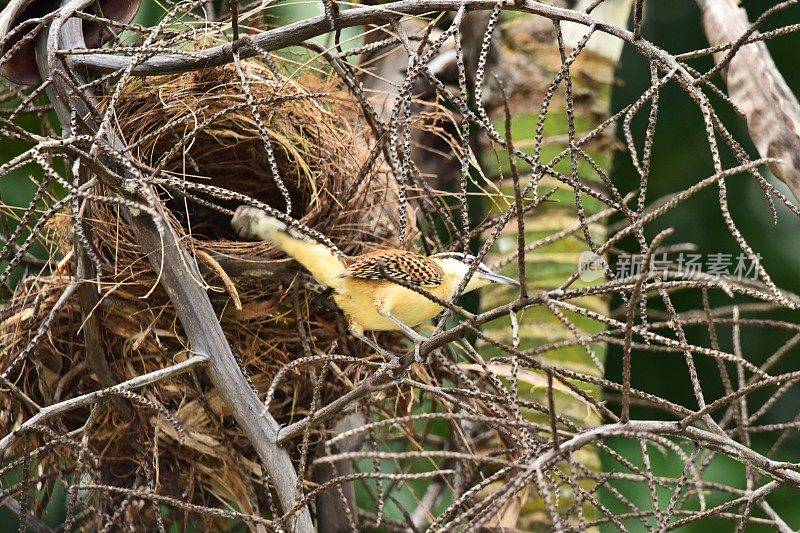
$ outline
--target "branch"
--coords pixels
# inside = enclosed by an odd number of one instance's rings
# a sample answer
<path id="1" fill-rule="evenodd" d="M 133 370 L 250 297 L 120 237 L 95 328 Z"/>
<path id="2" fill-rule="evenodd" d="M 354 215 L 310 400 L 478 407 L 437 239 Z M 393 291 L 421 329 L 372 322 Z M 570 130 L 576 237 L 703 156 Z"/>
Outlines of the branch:
<path id="1" fill-rule="evenodd" d="M 773 174 L 787 185 L 796 198 L 800 199 L 800 104 L 775 64 L 765 43 L 759 42 L 745 44 L 758 27 L 768 16 L 797 2 L 783 2 L 771 8 L 750 25 L 745 11 L 733 0 L 717 0 L 713 2 L 699 2 L 703 12 L 703 26 L 711 46 L 718 46 L 726 42 L 735 43 L 726 54 L 720 52 L 714 55 L 716 66 L 704 75 L 701 79 L 709 78 L 718 71 L 722 71 L 731 101 L 744 113 L 751 138 L 762 157 L 775 157 L 780 160 L 768 165 Z"/>
<path id="2" fill-rule="evenodd" d="M 265 31 L 250 37 L 246 37 L 232 43 L 209 48 L 195 53 L 194 57 L 179 56 L 157 56 L 138 62 L 129 57 L 99 53 L 78 55 L 72 59 L 74 64 L 102 72 L 110 72 L 132 68 L 129 73 L 136 76 L 159 75 L 186 72 L 223 65 L 232 61 L 234 51 L 242 59 L 256 55 L 256 47 L 264 51 L 271 51 L 297 44 L 332 31 L 331 20 L 324 16 L 316 16 L 302 21 Z M 360 7 L 346 10 L 337 15 L 333 30 L 339 30 L 353 26 L 386 24 L 403 16 L 419 16 L 438 11 L 456 11 L 464 5 L 468 11 L 494 9 L 498 3 L 494 0 L 402 0 L 379 5 Z M 569 21 L 594 28 L 630 43 L 648 57 L 659 60 L 671 66 L 676 63 L 674 57 L 644 39 L 636 38 L 633 33 L 608 22 L 585 13 L 529 0 L 518 1 L 502 0 L 505 9 L 530 13 L 558 21 Z M 691 77 L 685 70 L 681 69 L 686 76 Z"/>
<path id="3" fill-rule="evenodd" d="M 200 355 L 195 355 L 184 361 L 170 367 L 159 369 L 113 386 L 62 401 L 42 408 L 33 416 L 0 440 L 0 456 L 6 449 L 18 436 L 34 426 L 39 425 L 60 414 L 88 405 L 109 397 L 114 398 L 114 392 L 138 389 L 147 385 L 185 373 L 196 366 L 208 362 L 208 357 Z"/>
<path id="4" fill-rule="evenodd" d="M 380 390 L 394 382 L 395 376 L 388 368 L 384 372 L 378 371 L 371 375 L 368 379 L 346 394 L 319 409 L 312 415 L 280 429 L 277 434 L 276 443 L 281 445 L 294 438 L 302 435 L 307 425 L 316 426 L 340 415 L 347 406 L 362 399 L 375 391 Z M 407 365 L 401 365 L 393 370 L 398 374 L 406 371 Z"/>
<path id="5" fill-rule="evenodd" d="M 531 482 L 539 474 L 548 470 L 570 453 L 610 437 L 621 437 L 641 440 L 649 434 L 673 436 L 704 444 L 710 449 L 714 449 L 736 459 L 773 478 L 795 487 L 800 487 L 800 475 L 797 471 L 797 465 L 774 461 L 737 442 L 726 436 L 692 427 L 682 428 L 678 423 L 659 421 L 633 421 L 623 424 L 609 424 L 585 431 L 562 443 L 558 449 L 551 449 L 539 455 L 529 463 L 525 472 L 517 477 L 502 490 L 490 497 L 500 500 Z M 743 498 L 753 497 L 755 492 Z"/>

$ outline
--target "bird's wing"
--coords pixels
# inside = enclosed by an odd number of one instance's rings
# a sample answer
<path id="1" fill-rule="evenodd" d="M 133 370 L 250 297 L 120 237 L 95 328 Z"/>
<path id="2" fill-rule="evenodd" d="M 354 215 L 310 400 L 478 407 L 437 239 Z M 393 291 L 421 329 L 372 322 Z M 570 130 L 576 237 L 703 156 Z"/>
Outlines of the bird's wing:
<path id="1" fill-rule="evenodd" d="M 381 250 L 350 258 L 341 277 L 347 277 L 372 280 L 397 279 L 424 287 L 432 287 L 441 285 L 443 281 L 443 272 L 440 266 L 434 261 L 413 252 L 398 250 Z"/>

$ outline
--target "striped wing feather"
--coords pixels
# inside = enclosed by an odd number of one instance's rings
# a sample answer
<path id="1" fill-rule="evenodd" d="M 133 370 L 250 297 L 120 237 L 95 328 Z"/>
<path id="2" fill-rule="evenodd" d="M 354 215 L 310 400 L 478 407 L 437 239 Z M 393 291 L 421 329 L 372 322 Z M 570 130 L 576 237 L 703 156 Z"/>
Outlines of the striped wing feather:
<path id="1" fill-rule="evenodd" d="M 381 250 L 350 258 L 342 277 L 348 277 L 361 279 L 380 280 L 393 278 L 405 281 L 420 286 L 432 287 L 441 285 L 443 280 L 443 271 L 437 263 L 424 256 L 409 251 L 395 250 Z"/>

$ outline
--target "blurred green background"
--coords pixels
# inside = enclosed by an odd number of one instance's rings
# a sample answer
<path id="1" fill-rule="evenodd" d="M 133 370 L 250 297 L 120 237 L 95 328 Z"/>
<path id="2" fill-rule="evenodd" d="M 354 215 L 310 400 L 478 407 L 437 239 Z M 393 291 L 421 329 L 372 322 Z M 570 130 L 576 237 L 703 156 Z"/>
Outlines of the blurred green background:
<path id="1" fill-rule="evenodd" d="M 699 108 L 673 83 L 661 91 L 647 199 L 649 203 L 661 197 L 678 192 L 713 174 L 713 166 Z M 800 220 L 777 202 L 778 222 L 775 226 L 761 189 L 752 178 L 741 176 L 728 181 L 729 204 L 734 220 L 751 247 L 762 256 L 762 264 L 779 287 L 796 293 L 800 291 L 800 279 L 794 276 L 800 269 L 800 246 L 796 245 L 800 229 Z M 719 207 L 718 187 L 709 187 L 646 228 L 648 240 L 669 226 L 676 231 L 666 244 L 691 242 L 697 245 L 699 254 L 730 253 L 734 258 L 741 252 L 724 224 Z M 669 52 L 677 54 L 709 46 L 701 27 L 699 10 L 694 0 L 647 1 L 643 37 Z M 696 406 L 683 354 L 633 353 L 632 386 L 695 410 Z M 615 111 L 636 100 L 650 85 L 649 65 L 626 45 L 618 71 L 619 84 L 613 93 L 612 104 Z M 800 49 L 800 34 L 796 33 L 767 42 L 776 64 L 794 93 L 800 95 L 800 70 L 796 69 L 797 54 Z M 776 335 L 774 330 L 748 328 L 742 339 L 742 349 L 747 359 L 756 364 L 763 362 L 788 336 Z M 766 498 L 792 529 L 800 528 L 800 491 L 783 489 Z M 745 147 L 752 158 L 760 157 L 749 139 L 745 123 L 721 99 L 711 96 L 711 102 L 728 128 Z M 695 361 L 706 398 L 717 398 L 725 394 L 716 364 L 711 358 L 697 357 Z M 759 423 L 765 424 L 790 421 L 796 415 L 800 397 L 800 389 L 794 386 Z M 612 179 L 623 194 L 639 187 L 639 178 L 626 152 L 615 158 Z M 744 487 L 743 469 L 731 460 L 717 460 L 709 470 L 707 478 Z M 654 452 L 654 474 L 680 476 L 682 465 L 675 457 Z M 622 347 L 612 346 L 609 350 L 606 374 L 609 379 L 621 382 Z M 800 21 L 800 7 L 794 6 L 770 19 L 763 29 L 770 30 Z M 683 528 L 679 531 L 733 531 L 736 525 L 730 521 L 712 520 Z M 645 487 L 621 484 L 619 488 L 636 503 L 648 509 L 650 499 Z M 778 2 L 765 0 L 743 0 L 740 5 L 745 8 L 751 21 Z M 679 311 L 699 308 L 699 291 L 674 295 L 673 302 Z M 632 124 L 640 155 L 649 111 L 648 105 L 637 116 Z M 780 459 L 800 462 L 800 437 L 795 434 L 784 446 Z M 641 465 L 639 442 L 617 441 L 617 449 Z M 704 327 L 686 329 L 689 342 L 709 347 L 708 333 Z M 762 433 L 754 439 L 754 448 L 765 454 L 779 433 Z M 732 328 L 717 327 L 722 350 L 732 351 Z M 712 291 L 712 306 L 730 305 L 742 300 L 729 298 L 719 291 Z M 688 63 L 695 68 L 704 72 L 713 66 L 711 56 Z M 658 419 L 664 416 L 655 410 L 637 409 L 633 417 Z M 769 316 L 792 322 L 798 321 L 798 313 L 785 311 Z M 796 203 L 786 187 L 770 175 L 770 181 Z M 737 164 L 727 151 L 723 151 L 723 163 L 728 167 Z M 641 252 L 630 239 L 623 248 L 632 254 Z M 772 531 L 772 528 L 750 525 L 746 531 Z M 671 494 L 666 491 L 660 495 L 664 509 Z M 612 510 L 624 511 L 609 498 L 606 502 Z M 631 522 L 626 522 L 632 531 L 645 530 Z M 616 464 L 608 459 L 603 465 L 608 469 Z M 718 76 L 714 83 L 725 89 Z M 775 372 L 788 370 L 785 364 Z"/>

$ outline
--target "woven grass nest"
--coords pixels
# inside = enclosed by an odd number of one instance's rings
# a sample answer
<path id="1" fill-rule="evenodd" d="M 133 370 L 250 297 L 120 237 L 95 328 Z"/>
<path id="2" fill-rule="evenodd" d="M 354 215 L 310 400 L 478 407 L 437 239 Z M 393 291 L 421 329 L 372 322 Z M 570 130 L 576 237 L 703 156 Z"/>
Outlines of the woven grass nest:
<path id="1" fill-rule="evenodd" d="M 378 165 L 364 171 L 375 142 L 355 100 L 334 80 L 320 74 L 313 65 L 292 71 L 283 63 L 277 73 L 259 60 L 242 61 L 242 71 L 272 144 L 279 173 L 291 198 L 291 215 L 331 238 L 348 254 L 394 244 L 397 202 L 388 170 Z M 92 469 L 96 459 L 112 477 L 102 482 L 137 489 L 156 478 L 159 492 L 201 505 L 234 505 L 244 513 L 265 512 L 263 497 L 254 494 L 253 483 L 261 483 L 263 473 L 247 441 L 201 370 L 139 391 L 151 404 L 135 401 L 127 414 L 114 401 L 97 404 L 84 456 L 67 444 L 48 444 L 40 458 L 45 470 L 58 478 L 69 464 Z M 338 341 L 337 353 L 365 357 L 366 348 L 346 335 L 345 325 L 338 315 L 314 303 L 315 291 L 307 276 L 265 244 L 237 241 L 229 226 L 230 216 L 212 209 L 196 198 L 230 209 L 240 203 L 216 199 L 192 186 L 185 189 L 195 197 L 181 195 L 180 187 L 158 189 L 170 218 L 183 243 L 195 252 L 208 289 L 228 339 L 262 399 L 279 369 L 290 361 L 309 354 L 300 339 L 306 337 L 314 354 L 325 353 Z M 287 204 L 273 177 L 259 129 L 233 65 L 184 74 L 130 81 L 121 94 L 114 117 L 116 128 L 138 162 L 161 171 L 161 176 L 238 191 L 284 211 Z M 88 232 L 102 265 L 100 304 L 94 309 L 113 380 L 120 382 L 186 359 L 190 353 L 173 308 L 116 207 L 92 202 L 85 206 Z M 74 297 L 56 315 L 49 330 L 14 374 L 14 382 L 41 406 L 104 387 L 87 366 L 79 302 Z M 45 243 L 65 257 L 48 276 L 28 277 L 18 286 L 12 305 L 15 313 L 0 324 L 0 365 L 4 370 L 35 336 L 34 318 L 46 316 L 71 279 L 74 269 L 72 220 L 66 212 L 50 224 Z M 270 410 L 280 424 L 304 417 L 316 375 L 313 364 L 291 369 L 277 386 Z M 328 376 L 320 397 L 324 404 L 350 390 L 368 372 L 360 365 L 342 365 Z M 125 497 L 97 493 L 90 505 L 107 520 Z M 74 410 L 58 421 L 60 435 L 84 426 L 91 409 Z M 20 440 L 30 450 L 50 440 L 35 432 Z M 147 522 L 146 511 L 126 506 L 137 522 Z M 3 420 L 4 427 L 13 427 L 15 420 Z M 149 506 L 153 521 L 159 507 Z"/>

